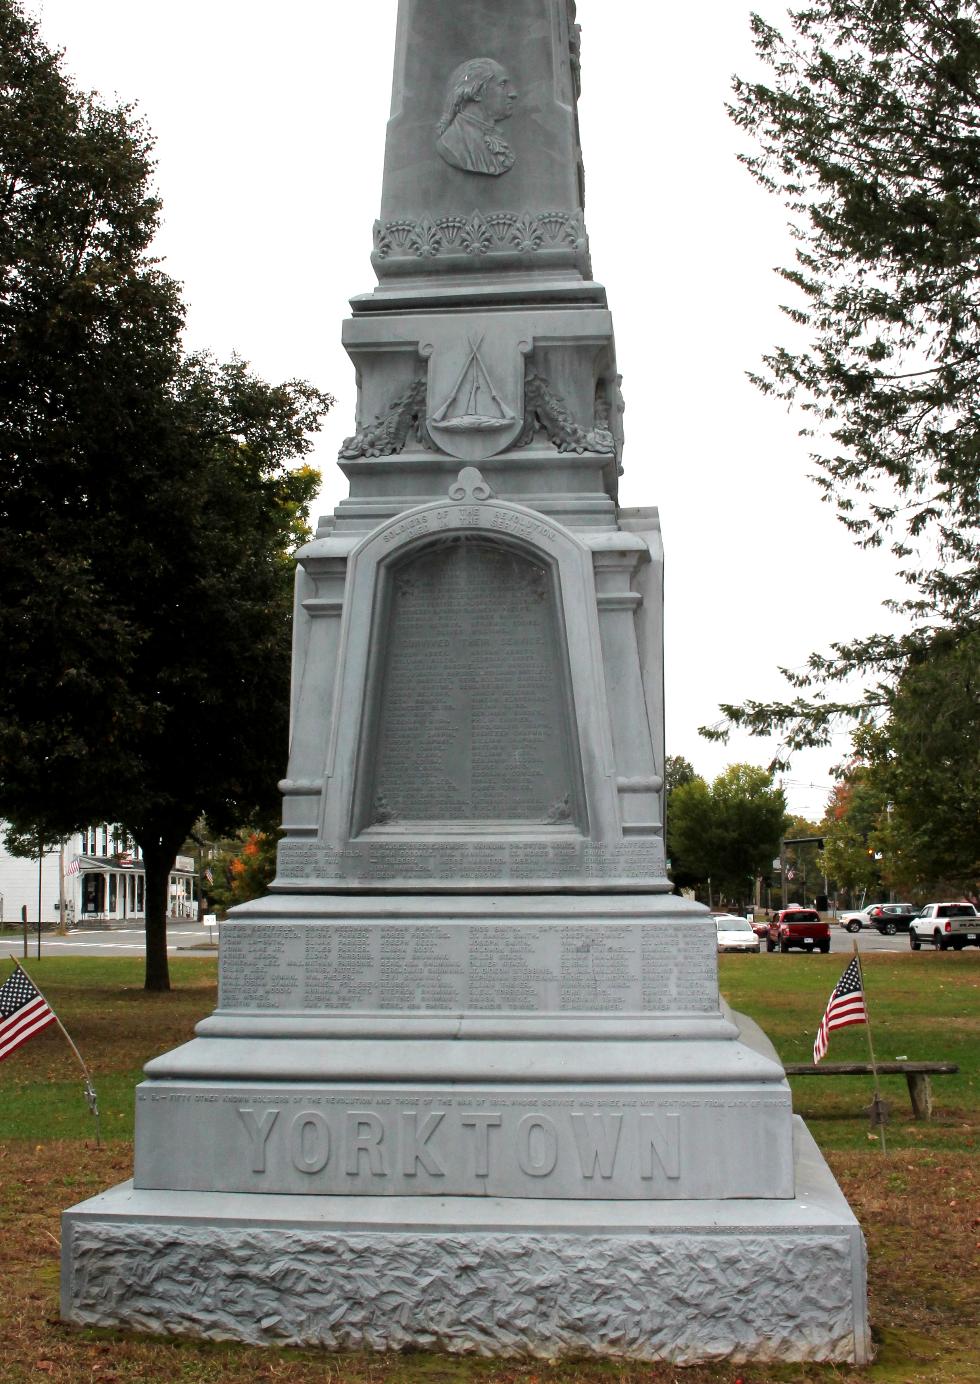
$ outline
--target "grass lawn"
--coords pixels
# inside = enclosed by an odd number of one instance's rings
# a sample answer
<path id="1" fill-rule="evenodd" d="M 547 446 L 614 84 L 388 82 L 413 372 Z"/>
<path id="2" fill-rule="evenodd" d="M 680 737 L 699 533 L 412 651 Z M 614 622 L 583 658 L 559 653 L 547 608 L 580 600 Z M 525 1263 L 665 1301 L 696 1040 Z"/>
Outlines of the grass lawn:
<path id="1" fill-rule="evenodd" d="M 32 1380 L 215 1384 L 272 1380 L 296 1384 L 441 1384 L 456 1381 L 479 1384 L 771 1384 L 809 1380 L 840 1384 L 974 1384 L 980 1377 L 978 1332 L 980 1188 L 976 1157 L 980 1132 L 980 953 L 873 954 L 864 962 L 878 1058 L 947 1059 L 960 1063 L 960 1075 L 934 1078 L 935 1118 L 927 1124 L 912 1121 L 904 1078 L 885 1079 L 891 1110 L 886 1155 L 869 1135 L 864 1108 L 871 1097 L 870 1082 L 860 1078 L 793 1078 L 795 1105 L 819 1140 L 863 1227 L 869 1244 L 871 1313 L 878 1358 L 866 1371 L 830 1366 L 720 1366 L 688 1368 L 566 1362 L 560 1365 L 448 1359 L 429 1355 L 355 1356 L 152 1338 L 66 1327 L 57 1318 L 59 1211 L 131 1175 L 133 1090 L 146 1060 L 192 1037 L 194 1023 L 212 1010 L 217 995 L 214 959 L 172 959 L 173 992 L 162 996 L 142 992 L 143 960 L 60 957 L 25 963 L 82 1050 L 99 1092 L 105 1148 L 97 1150 L 74 1059 L 56 1028 L 49 1028 L 0 1065 L 0 1201 L 4 1250 L 0 1270 L 0 1376 L 6 1384 Z M 814 1031 L 844 963 L 840 956 L 765 955 L 720 957 L 723 993 L 732 1005 L 758 1019 L 785 1061 L 810 1061 Z M 867 1033 L 860 1026 L 833 1035 L 828 1060 L 867 1060 Z"/>

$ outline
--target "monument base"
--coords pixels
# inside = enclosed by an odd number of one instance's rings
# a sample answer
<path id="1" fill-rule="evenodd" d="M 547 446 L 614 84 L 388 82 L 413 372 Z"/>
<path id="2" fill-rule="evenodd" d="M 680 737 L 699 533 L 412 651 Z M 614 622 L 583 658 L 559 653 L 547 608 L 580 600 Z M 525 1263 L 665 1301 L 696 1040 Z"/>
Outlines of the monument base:
<path id="1" fill-rule="evenodd" d="M 795 1118 L 796 1196 L 791 1199 L 624 1201 L 443 1197 L 305 1196 L 135 1190 L 129 1181 L 63 1213 L 62 1316 L 80 1325 L 331 1349 L 420 1349 L 501 1357 L 606 1356 L 688 1364 L 715 1359 L 867 1362 L 871 1356 L 866 1304 L 866 1255 L 861 1230 L 810 1134 Z"/>

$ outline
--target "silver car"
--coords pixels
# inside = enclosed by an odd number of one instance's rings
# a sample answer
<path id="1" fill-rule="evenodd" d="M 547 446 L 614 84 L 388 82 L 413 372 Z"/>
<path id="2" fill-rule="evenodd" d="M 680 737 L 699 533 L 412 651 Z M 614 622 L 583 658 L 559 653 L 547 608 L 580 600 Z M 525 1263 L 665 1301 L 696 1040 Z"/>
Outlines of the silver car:
<path id="1" fill-rule="evenodd" d="M 737 915 L 716 915 L 718 952 L 737 951 L 760 952 L 760 941 L 751 924 L 745 917 Z"/>
<path id="2" fill-rule="evenodd" d="M 881 905 L 875 904 L 869 904 L 864 909 L 853 911 L 846 911 L 838 915 L 837 921 L 840 926 L 850 933 L 856 933 L 872 925 L 871 915 L 872 911 Z"/>

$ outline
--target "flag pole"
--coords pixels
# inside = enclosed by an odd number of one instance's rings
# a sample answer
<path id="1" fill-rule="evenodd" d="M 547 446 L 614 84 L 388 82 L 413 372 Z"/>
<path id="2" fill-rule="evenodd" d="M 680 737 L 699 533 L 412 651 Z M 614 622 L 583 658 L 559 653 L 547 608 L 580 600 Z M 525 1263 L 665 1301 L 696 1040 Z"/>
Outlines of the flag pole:
<path id="1" fill-rule="evenodd" d="M 82 1069 L 85 1079 L 85 1099 L 95 1120 L 96 1129 L 97 1150 L 102 1148 L 101 1138 L 100 1115 L 98 1107 L 97 1097 L 90 1073 L 76 1045 L 55 1011 L 49 1003 L 48 1007 L 55 1021 L 75 1055 Z M 38 993 L 42 993 L 22 964 L 11 953 L 11 957 L 28 978 Z"/>
<path id="2" fill-rule="evenodd" d="M 865 1020 L 874 1085 L 874 1097 L 875 1109 L 880 1133 L 882 1153 L 887 1153 L 884 1123 L 881 1117 L 883 1104 L 881 1096 L 878 1068 L 874 1051 L 867 990 L 865 986 L 860 954 L 858 943 L 856 937 L 853 941 L 853 952 L 860 976 L 862 993 L 864 997 Z"/>

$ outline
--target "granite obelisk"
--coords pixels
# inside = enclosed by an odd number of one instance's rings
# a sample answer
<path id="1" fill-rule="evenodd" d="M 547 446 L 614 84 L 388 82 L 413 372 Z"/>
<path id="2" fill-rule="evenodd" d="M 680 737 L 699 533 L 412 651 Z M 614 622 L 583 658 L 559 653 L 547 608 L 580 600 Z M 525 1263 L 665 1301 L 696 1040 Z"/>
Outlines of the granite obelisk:
<path id="1" fill-rule="evenodd" d="M 577 117 L 579 37 L 570 0 L 401 0 L 380 217 L 373 233 L 377 288 L 354 299 L 343 337 L 358 374 L 358 417 L 339 459 L 351 490 L 298 555 L 290 744 L 277 877 L 267 897 L 237 908 L 221 934 L 219 1007 L 188 1044 L 151 1062 L 138 1092 L 135 1179 L 65 1213 L 63 1313 L 75 1322 L 332 1346 L 672 1358 L 868 1359 L 863 1237 L 815 1146 L 793 1113 L 785 1074 L 765 1037 L 718 998 L 715 926 L 704 908 L 671 895 L 663 844 L 662 554 L 657 511 L 618 506 L 624 414 L 610 314 L 589 262 Z"/>

